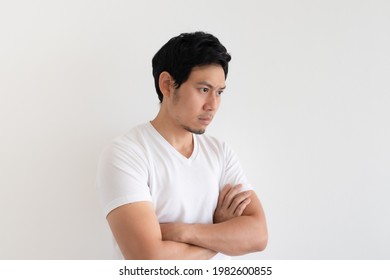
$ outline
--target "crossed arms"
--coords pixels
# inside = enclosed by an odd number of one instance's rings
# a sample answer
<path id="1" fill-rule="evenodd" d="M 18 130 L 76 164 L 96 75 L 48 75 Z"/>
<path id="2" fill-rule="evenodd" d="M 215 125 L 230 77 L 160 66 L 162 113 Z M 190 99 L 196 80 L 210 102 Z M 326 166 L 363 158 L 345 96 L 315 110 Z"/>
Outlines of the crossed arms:
<path id="1" fill-rule="evenodd" d="M 124 205 L 115 209 L 108 214 L 107 219 L 111 229 L 125 259 L 210 259 L 218 252 L 234 256 L 264 250 L 268 239 L 265 217 L 261 204 L 255 193 L 251 191 L 239 192 L 240 186 L 234 186 L 227 185 L 220 193 L 217 207 L 215 211 L 213 224 L 193 224 L 177 223 L 159 224 L 151 202 L 137 202 Z"/>

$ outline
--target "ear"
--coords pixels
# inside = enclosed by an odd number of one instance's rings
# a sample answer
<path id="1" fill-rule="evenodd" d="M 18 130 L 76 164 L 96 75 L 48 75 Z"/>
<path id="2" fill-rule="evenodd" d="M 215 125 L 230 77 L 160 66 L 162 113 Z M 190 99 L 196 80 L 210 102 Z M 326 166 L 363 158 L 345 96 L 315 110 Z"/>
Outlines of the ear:
<path id="1" fill-rule="evenodd" d="M 161 73 L 159 77 L 159 86 L 162 93 L 164 97 L 169 97 L 173 90 L 174 79 L 173 78 L 167 71 L 165 71 Z"/>

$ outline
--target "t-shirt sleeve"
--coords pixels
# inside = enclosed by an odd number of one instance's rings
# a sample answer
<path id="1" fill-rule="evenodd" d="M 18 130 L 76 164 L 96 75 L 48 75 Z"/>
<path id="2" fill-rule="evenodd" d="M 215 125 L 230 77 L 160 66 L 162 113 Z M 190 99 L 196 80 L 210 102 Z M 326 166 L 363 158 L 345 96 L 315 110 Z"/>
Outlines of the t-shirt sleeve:
<path id="1" fill-rule="evenodd" d="M 240 191 L 253 190 L 253 188 L 248 180 L 235 152 L 231 149 L 229 145 L 224 142 L 223 145 L 223 150 L 224 158 L 223 162 L 224 164 L 220 184 L 220 190 L 227 184 L 233 185 L 242 184 L 243 186 Z"/>
<path id="2" fill-rule="evenodd" d="M 113 142 L 113 143 L 106 147 L 101 154 L 98 166 L 96 183 L 103 209 L 104 216 L 106 216 L 114 209 L 125 204 L 140 201 L 152 201 L 148 184 L 148 171 L 145 157 L 142 156 L 142 152 L 136 147 L 132 147 L 131 145 L 118 143 Z"/>

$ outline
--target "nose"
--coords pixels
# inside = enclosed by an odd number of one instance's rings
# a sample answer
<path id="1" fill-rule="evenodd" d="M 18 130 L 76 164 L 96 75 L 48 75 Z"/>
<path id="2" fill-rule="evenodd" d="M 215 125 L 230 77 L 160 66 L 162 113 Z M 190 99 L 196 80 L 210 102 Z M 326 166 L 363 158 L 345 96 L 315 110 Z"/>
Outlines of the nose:
<path id="1" fill-rule="evenodd" d="M 209 111 L 216 111 L 218 108 L 220 100 L 219 99 L 218 93 L 213 91 L 210 91 L 207 97 L 206 101 L 204 105 L 204 110 Z"/>

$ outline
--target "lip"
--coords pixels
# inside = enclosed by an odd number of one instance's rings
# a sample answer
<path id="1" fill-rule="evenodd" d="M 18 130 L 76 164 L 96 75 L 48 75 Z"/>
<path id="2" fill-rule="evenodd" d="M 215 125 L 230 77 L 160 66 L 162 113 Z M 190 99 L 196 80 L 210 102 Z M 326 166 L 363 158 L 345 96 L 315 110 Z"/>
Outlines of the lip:
<path id="1" fill-rule="evenodd" d="M 212 118 L 211 118 L 205 117 L 207 118 L 199 118 L 200 123 L 204 125 L 208 125 L 212 120 Z"/>

